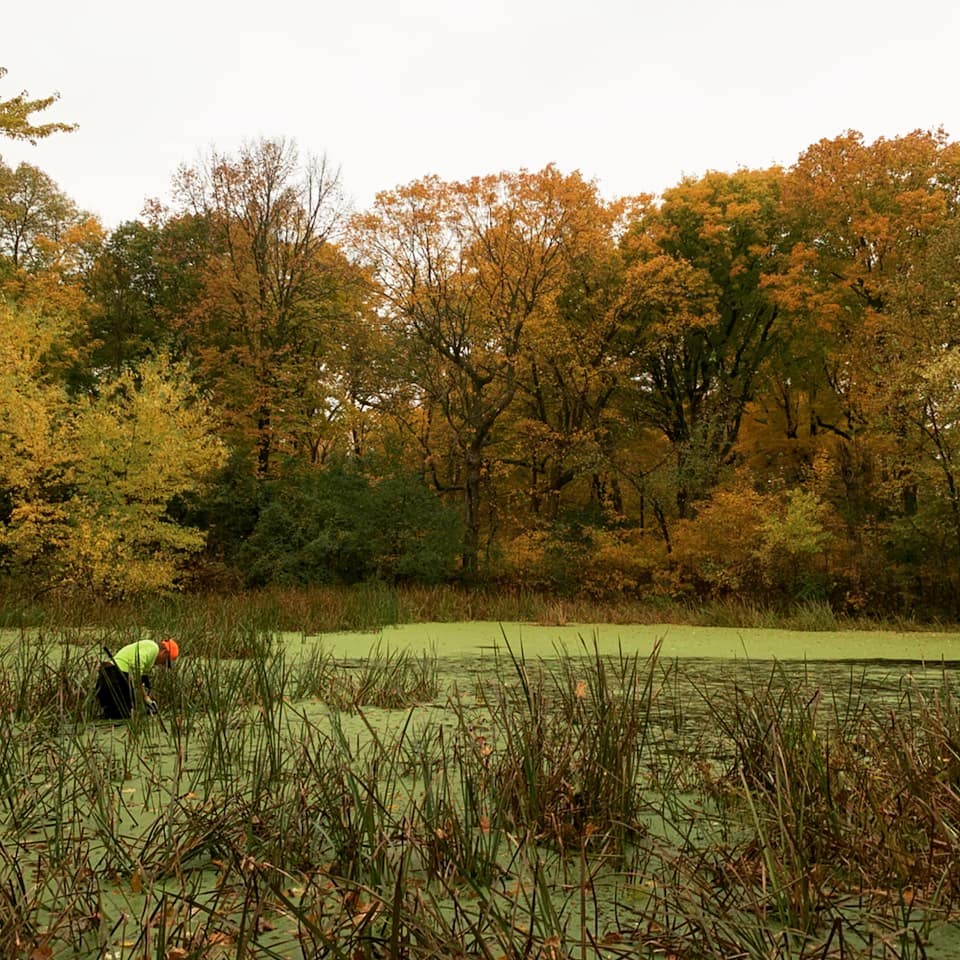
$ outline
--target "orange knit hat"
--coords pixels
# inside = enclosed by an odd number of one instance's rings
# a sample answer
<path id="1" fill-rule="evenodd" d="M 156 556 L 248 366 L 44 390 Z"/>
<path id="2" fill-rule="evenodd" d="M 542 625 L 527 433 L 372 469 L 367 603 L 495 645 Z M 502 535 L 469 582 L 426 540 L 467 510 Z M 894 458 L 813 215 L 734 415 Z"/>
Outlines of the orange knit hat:
<path id="1" fill-rule="evenodd" d="M 176 641 L 170 637 L 160 642 L 160 646 L 167 651 L 171 662 L 177 659 L 179 655 L 179 647 Z"/>

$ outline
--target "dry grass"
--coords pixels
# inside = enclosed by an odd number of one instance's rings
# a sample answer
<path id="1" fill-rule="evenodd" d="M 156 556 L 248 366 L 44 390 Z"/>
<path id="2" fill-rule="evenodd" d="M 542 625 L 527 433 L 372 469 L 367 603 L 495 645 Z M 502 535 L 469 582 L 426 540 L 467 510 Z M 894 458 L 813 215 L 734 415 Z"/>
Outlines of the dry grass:
<path id="1" fill-rule="evenodd" d="M 528 590 L 493 587 L 360 585 L 352 587 L 271 588 L 259 591 L 167 595 L 110 602 L 85 594 L 51 592 L 36 599 L 18 585 L 0 581 L 0 628 L 45 627 L 64 631 L 84 625 L 119 632 L 161 630 L 199 637 L 211 645 L 272 631 L 316 633 L 339 631 L 374 631 L 388 625 L 423 622 L 529 622 L 550 625 L 581 624 L 660 624 L 820 630 L 889 628 L 899 630 L 949 629 L 957 625 L 924 622 L 907 618 L 881 622 L 868 616 L 842 617 L 823 603 L 801 603 L 784 610 L 731 600 L 694 605 L 652 596 L 601 601 L 585 596 L 559 597 Z"/>

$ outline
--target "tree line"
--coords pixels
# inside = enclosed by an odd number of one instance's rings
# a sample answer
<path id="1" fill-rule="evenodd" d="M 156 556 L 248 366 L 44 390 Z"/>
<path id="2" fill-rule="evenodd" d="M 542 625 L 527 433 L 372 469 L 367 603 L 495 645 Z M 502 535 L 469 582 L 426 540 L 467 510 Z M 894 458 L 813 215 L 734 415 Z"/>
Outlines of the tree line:
<path id="1" fill-rule="evenodd" d="M 284 140 L 261 139 L 176 170 L 168 203 L 150 202 L 140 217 L 108 232 L 35 166 L 0 164 L 0 565 L 4 576 L 46 587 L 74 586 L 110 595 L 217 584 L 464 580 L 563 592 L 698 599 L 734 596 L 757 603 L 829 602 L 836 610 L 950 616 L 960 614 L 960 345 L 958 335 L 960 148 L 941 130 L 867 142 L 855 131 L 811 145 L 792 166 L 685 177 L 661 195 L 605 200 L 592 180 L 548 166 L 451 182 L 430 176 L 379 194 L 364 212 L 346 208 L 336 171 Z M 30 138 L 65 128 L 30 125 L 29 114 L 50 102 L 0 100 L 0 133 Z"/>

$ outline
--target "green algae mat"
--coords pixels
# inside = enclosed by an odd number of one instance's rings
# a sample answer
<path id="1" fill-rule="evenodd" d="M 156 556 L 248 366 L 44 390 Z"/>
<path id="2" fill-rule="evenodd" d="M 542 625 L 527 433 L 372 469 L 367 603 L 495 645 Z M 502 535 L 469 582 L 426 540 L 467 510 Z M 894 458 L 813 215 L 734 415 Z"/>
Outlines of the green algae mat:
<path id="1" fill-rule="evenodd" d="M 378 642 L 389 649 L 431 652 L 442 658 L 475 657 L 510 650 L 534 658 L 549 658 L 563 654 L 576 655 L 585 645 L 591 654 L 595 646 L 600 654 L 647 654 L 660 644 L 659 656 L 667 658 L 711 658 L 737 660 L 772 660 L 909 661 L 931 664 L 960 661 L 960 632 L 834 631 L 827 632 L 682 626 L 666 624 L 630 625 L 567 624 L 556 626 L 528 623 L 460 622 L 456 623 L 423 623 L 388 627 L 375 634 L 368 632 L 337 632 L 314 637 L 286 634 L 291 652 L 300 644 L 321 642 L 325 650 L 337 657 L 364 657 Z"/>

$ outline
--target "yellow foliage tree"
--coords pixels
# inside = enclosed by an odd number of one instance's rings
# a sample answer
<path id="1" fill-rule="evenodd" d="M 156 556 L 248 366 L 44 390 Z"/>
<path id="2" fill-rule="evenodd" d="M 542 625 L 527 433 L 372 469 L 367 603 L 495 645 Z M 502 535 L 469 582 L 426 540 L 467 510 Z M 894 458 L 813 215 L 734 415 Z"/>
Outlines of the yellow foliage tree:
<path id="1" fill-rule="evenodd" d="M 674 569 L 683 582 L 693 584 L 700 593 L 717 598 L 736 596 L 750 600 L 777 595 L 788 598 L 816 599 L 824 589 L 832 515 L 812 492 L 796 489 L 775 493 L 761 493 L 746 484 L 739 484 L 731 488 L 719 490 L 699 509 L 696 517 L 678 522 L 676 526 L 671 557 Z"/>
<path id="2" fill-rule="evenodd" d="M 45 322 L 33 312 L 11 308 L 0 301 L 0 488 L 6 495 L 11 511 L 0 530 L 0 547 L 25 561 L 37 562 L 46 550 L 55 549 L 63 535 L 64 514 L 62 508 L 45 497 L 46 490 L 69 476 L 72 459 L 63 435 L 67 398 L 63 390 L 45 375 L 46 359 L 65 332 L 64 326 L 49 319 Z"/>
<path id="3" fill-rule="evenodd" d="M 61 385 L 45 373 L 45 355 L 56 348 L 61 329 L 38 314 L 4 305 L 0 309 L 0 433 L 0 485 L 8 504 L 0 525 L 0 558 L 14 572 L 29 573 L 40 586 L 72 585 L 112 596 L 175 586 L 185 560 L 204 545 L 202 532 L 175 522 L 168 511 L 172 501 L 199 488 L 207 474 L 223 464 L 223 448 L 211 431 L 210 415 L 195 395 L 185 371 L 161 357 L 102 385 L 97 394 L 72 401 Z"/>
<path id="4" fill-rule="evenodd" d="M 13 139 L 26 140 L 33 143 L 56 132 L 67 132 L 76 129 L 75 125 L 58 122 L 43 124 L 35 124 L 30 120 L 33 114 L 41 112 L 49 107 L 59 98 L 59 94 L 37 99 L 30 99 L 25 91 L 14 97 L 0 101 L 0 135 Z M 0 78 L 4 77 L 8 71 L 0 66 Z"/>

